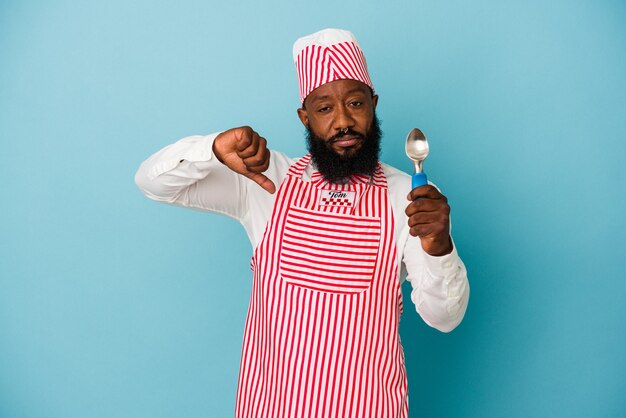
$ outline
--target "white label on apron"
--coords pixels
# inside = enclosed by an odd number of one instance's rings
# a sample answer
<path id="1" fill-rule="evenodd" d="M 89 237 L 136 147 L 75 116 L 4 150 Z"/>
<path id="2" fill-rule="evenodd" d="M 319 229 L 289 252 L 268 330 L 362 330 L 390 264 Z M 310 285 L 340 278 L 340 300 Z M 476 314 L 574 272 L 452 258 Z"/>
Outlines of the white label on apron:
<path id="1" fill-rule="evenodd" d="M 321 192 L 319 205 L 324 206 L 331 206 L 348 207 L 352 207 L 354 204 L 356 193 L 353 191 L 344 191 L 326 190 L 322 190 Z"/>

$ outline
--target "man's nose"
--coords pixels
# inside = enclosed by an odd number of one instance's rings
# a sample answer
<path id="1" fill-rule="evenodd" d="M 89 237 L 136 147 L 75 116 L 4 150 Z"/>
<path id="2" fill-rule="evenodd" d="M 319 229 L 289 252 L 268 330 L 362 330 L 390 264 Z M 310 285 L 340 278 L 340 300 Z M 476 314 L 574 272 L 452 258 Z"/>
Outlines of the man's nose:
<path id="1" fill-rule="evenodd" d="M 338 132 L 348 129 L 350 129 L 354 127 L 355 122 L 348 108 L 342 107 L 336 109 L 334 125 L 335 130 Z"/>

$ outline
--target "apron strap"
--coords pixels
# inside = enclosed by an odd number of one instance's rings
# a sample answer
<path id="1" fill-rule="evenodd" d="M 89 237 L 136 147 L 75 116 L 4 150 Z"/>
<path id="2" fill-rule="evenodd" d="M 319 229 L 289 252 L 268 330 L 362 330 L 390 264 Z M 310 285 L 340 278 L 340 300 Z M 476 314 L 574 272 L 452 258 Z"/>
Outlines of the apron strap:
<path id="1" fill-rule="evenodd" d="M 287 174 L 287 175 L 294 176 L 298 178 L 302 178 L 304 171 L 310 162 L 311 158 L 311 154 L 310 153 L 300 158 L 296 163 L 291 166 Z"/>

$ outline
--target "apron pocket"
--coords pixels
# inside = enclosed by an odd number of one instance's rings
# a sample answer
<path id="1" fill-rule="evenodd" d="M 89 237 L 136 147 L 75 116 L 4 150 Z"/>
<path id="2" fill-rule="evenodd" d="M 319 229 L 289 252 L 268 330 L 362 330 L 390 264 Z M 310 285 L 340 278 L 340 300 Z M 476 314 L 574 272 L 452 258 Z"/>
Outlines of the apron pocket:
<path id="1" fill-rule="evenodd" d="M 317 291 L 348 294 L 361 292 L 370 287 L 377 261 L 381 235 L 381 224 L 379 218 L 362 217 L 325 212 L 320 212 L 296 207 L 292 207 L 287 213 L 279 256 L 279 268 L 283 280 L 294 285 Z"/>

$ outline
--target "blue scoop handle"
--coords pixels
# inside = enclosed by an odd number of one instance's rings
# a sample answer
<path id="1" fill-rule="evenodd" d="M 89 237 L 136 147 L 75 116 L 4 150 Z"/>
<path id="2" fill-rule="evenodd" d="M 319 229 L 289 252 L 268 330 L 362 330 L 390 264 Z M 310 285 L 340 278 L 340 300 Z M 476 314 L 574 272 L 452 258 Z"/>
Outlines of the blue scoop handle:
<path id="1" fill-rule="evenodd" d="M 412 189 L 413 189 L 420 186 L 426 185 L 428 184 L 427 177 L 425 173 L 421 172 L 422 173 L 417 173 L 413 174 L 412 179 Z"/>

